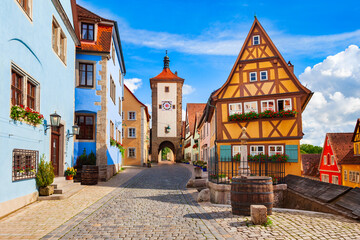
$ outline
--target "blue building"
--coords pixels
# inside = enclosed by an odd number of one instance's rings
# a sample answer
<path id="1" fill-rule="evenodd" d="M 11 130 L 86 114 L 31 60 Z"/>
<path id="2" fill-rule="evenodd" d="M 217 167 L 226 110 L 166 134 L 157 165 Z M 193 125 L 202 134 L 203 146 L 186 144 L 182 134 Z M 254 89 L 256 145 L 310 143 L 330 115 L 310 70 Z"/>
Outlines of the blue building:
<path id="1" fill-rule="evenodd" d="M 1 1 L 0 14 L 1 23 L 0 32 L 0 123 L 0 217 L 36 200 L 38 195 L 35 180 L 35 174 L 39 160 L 42 155 L 53 164 L 56 176 L 64 176 L 64 167 L 73 163 L 73 138 L 66 134 L 71 133 L 74 122 L 74 98 L 75 46 L 80 44 L 74 29 L 72 7 L 76 2 L 67 0 L 38 1 L 30 0 L 13 0 L 11 1 Z M 50 125 L 50 115 L 55 113 L 61 116 L 60 126 L 48 128 L 42 124 L 42 116 L 47 124 Z"/>
<path id="2" fill-rule="evenodd" d="M 79 28 L 80 32 L 78 36 L 81 42 L 81 46 L 77 48 L 76 55 L 75 119 L 80 128 L 80 134 L 76 137 L 74 145 L 74 155 L 76 160 L 78 156 L 83 155 L 84 149 L 88 155 L 91 151 L 96 154 L 96 163 L 99 167 L 99 176 L 100 180 L 106 181 L 120 169 L 122 162 L 121 154 L 117 148 L 110 146 L 110 138 L 122 142 L 122 115 L 122 102 L 124 94 L 124 82 L 125 68 L 117 22 L 99 16 L 82 7 L 77 5 L 76 11 L 77 17 L 74 24 Z"/>

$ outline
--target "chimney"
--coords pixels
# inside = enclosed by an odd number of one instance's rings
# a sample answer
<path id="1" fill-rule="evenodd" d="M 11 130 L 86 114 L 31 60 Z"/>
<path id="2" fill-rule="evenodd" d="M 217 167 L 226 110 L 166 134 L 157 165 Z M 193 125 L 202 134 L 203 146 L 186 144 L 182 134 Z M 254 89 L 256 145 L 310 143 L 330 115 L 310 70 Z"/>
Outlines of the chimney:
<path id="1" fill-rule="evenodd" d="M 294 65 L 292 64 L 291 63 L 289 60 L 288 65 L 289 69 L 293 72 L 294 72 Z"/>
<path id="2" fill-rule="evenodd" d="M 175 73 L 176 77 L 178 74 L 176 70 Z"/>

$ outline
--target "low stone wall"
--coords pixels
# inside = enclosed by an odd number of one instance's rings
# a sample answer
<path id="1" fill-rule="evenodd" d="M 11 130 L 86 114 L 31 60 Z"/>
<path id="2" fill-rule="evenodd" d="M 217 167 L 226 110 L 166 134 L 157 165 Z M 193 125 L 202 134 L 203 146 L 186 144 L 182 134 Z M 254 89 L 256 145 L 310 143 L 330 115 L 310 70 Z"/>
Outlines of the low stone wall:
<path id="1" fill-rule="evenodd" d="M 279 184 L 277 185 L 273 185 L 274 198 L 274 202 L 273 207 L 278 208 L 279 208 L 283 207 L 284 203 L 284 196 L 287 189 L 287 185 L 285 184 Z"/>
<path id="2" fill-rule="evenodd" d="M 231 186 L 232 185 L 222 184 L 218 184 L 210 182 L 209 181 L 207 185 L 210 190 L 210 201 L 211 203 L 220 204 L 231 204 L 230 196 Z"/>
<path id="3" fill-rule="evenodd" d="M 31 193 L 24 196 L 20 197 L 10 200 L 0 203 L 0 218 L 5 216 L 11 213 L 12 212 L 17 210 L 23 207 L 36 201 L 37 201 L 38 195 L 38 191 Z"/>

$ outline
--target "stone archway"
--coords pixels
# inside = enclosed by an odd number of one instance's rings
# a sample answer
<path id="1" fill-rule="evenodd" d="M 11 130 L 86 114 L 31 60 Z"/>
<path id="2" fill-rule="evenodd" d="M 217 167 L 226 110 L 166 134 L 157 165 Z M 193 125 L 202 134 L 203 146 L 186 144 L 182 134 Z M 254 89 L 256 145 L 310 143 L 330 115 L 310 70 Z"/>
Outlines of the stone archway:
<path id="1" fill-rule="evenodd" d="M 162 149 L 167 148 L 168 148 L 172 151 L 173 157 L 172 156 L 172 161 L 175 161 L 176 159 L 176 152 L 175 145 L 170 141 L 165 141 L 161 142 L 161 143 L 158 148 L 158 157 L 161 153 Z M 159 161 L 159 158 L 158 159 Z"/>

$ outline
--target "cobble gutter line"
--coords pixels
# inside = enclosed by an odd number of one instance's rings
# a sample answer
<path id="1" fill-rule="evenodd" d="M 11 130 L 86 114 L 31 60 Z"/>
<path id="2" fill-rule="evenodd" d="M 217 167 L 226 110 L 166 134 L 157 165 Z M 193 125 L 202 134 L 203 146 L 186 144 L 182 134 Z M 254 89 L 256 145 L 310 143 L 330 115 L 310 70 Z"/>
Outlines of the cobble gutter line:
<path id="1" fill-rule="evenodd" d="M 79 213 L 68 220 L 57 228 L 52 231 L 41 238 L 42 239 L 60 239 L 73 229 L 75 228 L 94 213 L 98 210 L 104 205 L 112 199 L 119 193 L 123 191 L 128 188 L 128 186 L 132 185 L 138 182 L 141 177 L 145 174 L 146 168 L 128 180 L 124 183 L 120 184 L 117 189 L 115 189 L 92 204 Z"/>

